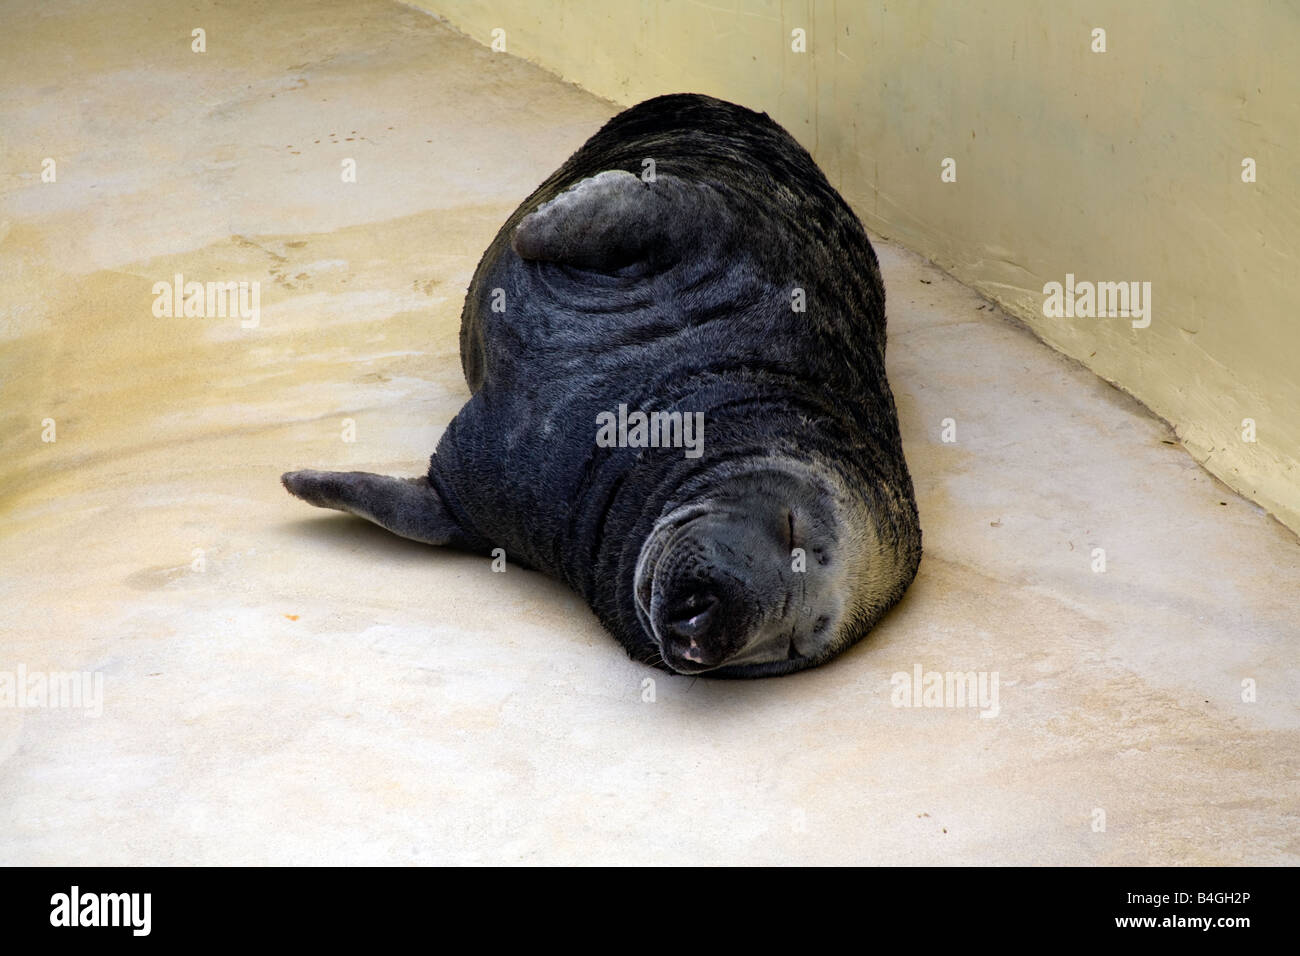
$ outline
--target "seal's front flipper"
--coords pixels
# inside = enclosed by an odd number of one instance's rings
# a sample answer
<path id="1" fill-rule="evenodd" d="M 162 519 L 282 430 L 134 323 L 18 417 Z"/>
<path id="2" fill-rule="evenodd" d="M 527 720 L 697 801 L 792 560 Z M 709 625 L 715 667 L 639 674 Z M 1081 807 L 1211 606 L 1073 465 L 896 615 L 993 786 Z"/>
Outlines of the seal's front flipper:
<path id="1" fill-rule="evenodd" d="M 402 537 L 434 545 L 452 544 L 464 534 L 449 513 L 440 495 L 426 477 L 397 478 L 362 472 L 336 472 L 304 470 L 284 474 L 281 479 L 283 485 L 292 494 L 313 505 L 354 514 L 377 524 Z"/>
<path id="2" fill-rule="evenodd" d="M 726 218 L 721 199 L 712 187 L 693 183 L 668 174 L 660 174 L 650 183 L 624 170 L 610 170 L 582 180 L 521 219 L 512 238 L 513 249 L 524 259 L 557 262 L 608 273 L 638 265 L 650 271 L 665 267 L 691 251 L 704 238 L 714 237 Z"/>

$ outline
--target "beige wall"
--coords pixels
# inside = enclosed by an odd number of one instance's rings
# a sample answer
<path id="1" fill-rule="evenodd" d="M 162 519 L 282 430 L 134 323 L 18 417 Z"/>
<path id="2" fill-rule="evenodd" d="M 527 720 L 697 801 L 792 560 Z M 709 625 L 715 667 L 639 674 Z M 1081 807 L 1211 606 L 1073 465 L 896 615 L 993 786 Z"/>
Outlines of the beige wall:
<path id="1" fill-rule="evenodd" d="M 622 105 L 673 90 L 709 93 L 770 113 L 804 143 L 871 230 L 896 238 L 994 299 L 1050 343 L 1131 393 L 1173 424 L 1189 452 L 1219 477 L 1300 531 L 1300 325 L 1294 313 L 1300 275 L 1300 4 L 1259 0 L 1159 0 L 1042 4 L 1036 0 L 843 2 L 632 2 L 628 0 L 421 0 L 420 4 L 486 44 L 503 28 L 507 53 L 530 59 Z M 1047 318 L 1043 312 L 1045 282 L 1064 282 L 1067 272 L 1081 280 L 1151 282 L 1152 322 L 1142 330 L 1123 318 Z M 1243 157 L 1257 161 L 1257 183 L 1242 183 Z M 1091 52 L 1094 27 L 1106 29 L 1107 53 Z M 940 182 L 940 163 L 955 159 L 957 182 Z M 794 28 L 806 30 L 807 53 L 790 49 Z M 1256 422 L 1257 442 L 1242 440 L 1245 418 Z"/>

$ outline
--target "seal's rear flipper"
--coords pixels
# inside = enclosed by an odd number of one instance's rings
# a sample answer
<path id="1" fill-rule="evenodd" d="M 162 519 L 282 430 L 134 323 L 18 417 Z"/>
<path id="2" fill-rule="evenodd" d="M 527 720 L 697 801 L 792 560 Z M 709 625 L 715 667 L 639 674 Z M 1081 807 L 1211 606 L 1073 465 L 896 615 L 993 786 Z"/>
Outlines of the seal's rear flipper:
<path id="1" fill-rule="evenodd" d="M 715 238 L 727 220 L 715 189 L 661 173 L 648 182 L 625 170 L 609 170 L 581 180 L 522 219 L 512 238 L 513 249 L 524 259 L 556 262 L 609 273 L 635 264 L 654 270 L 690 253 L 702 238 Z"/>
<path id="2" fill-rule="evenodd" d="M 335 472 L 304 470 L 284 474 L 281 479 L 283 485 L 292 494 L 313 505 L 354 514 L 377 524 L 402 537 L 434 545 L 449 545 L 463 533 L 447 510 L 440 495 L 426 477 L 397 478 L 362 472 Z"/>

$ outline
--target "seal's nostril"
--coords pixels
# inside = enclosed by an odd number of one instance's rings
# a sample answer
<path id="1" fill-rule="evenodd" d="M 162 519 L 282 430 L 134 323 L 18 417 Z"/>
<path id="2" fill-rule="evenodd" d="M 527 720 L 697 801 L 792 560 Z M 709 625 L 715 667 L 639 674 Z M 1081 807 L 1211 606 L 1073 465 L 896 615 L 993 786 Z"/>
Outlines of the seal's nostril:
<path id="1" fill-rule="evenodd" d="M 699 595 L 693 595 L 667 620 L 667 627 L 672 634 L 694 644 L 697 639 L 709 631 L 715 618 L 718 601 L 717 595 L 710 593 Z"/>

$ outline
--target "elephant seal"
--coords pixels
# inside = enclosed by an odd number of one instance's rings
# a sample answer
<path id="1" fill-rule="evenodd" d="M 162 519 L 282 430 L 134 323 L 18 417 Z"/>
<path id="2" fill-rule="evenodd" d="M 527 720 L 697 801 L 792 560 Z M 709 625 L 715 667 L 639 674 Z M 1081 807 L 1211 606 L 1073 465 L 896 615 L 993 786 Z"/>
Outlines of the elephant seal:
<path id="1" fill-rule="evenodd" d="M 876 256 L 858 219 L 795 140 L 766 115 L 706 96 L 679 94 L 648 100 L 612 118 L 510 216 L 483 256 L 467 292 L 460 335 L 461 359 L 471 397 L 445 430 L 425 476 L 403 479 L 356 472 L 295 471 L 282 477 L 288 491 L 314 505 L 357 514 L 409 539 L 480 552 L 503 548 L 510 560 L 552 575 L 579 592 L 634 659 L 678 673 L 742 678 L 784 674 L 819 665 L 862 638 L 912 582 L 920 559 L 922 534 L 885 367 L 885 295 Z"/>

